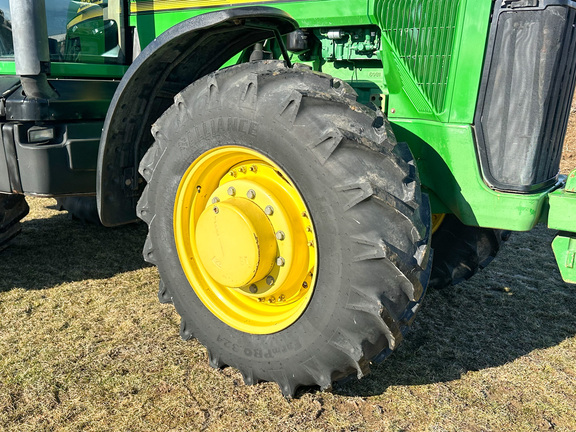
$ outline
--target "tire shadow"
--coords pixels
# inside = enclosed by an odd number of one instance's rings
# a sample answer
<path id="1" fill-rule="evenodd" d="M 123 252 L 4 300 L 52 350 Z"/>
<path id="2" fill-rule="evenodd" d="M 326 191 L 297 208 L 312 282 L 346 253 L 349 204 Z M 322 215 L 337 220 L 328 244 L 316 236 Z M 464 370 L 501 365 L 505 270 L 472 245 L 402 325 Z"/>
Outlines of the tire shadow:
<path id="1" fill-rule="evenodd" d="M 25 219 L 22 223 L 22 231 L 8 248 L 0 253 L 0 292 L 8 291 L 15 288 L 30 290 L 39 290 L 53 287 L 59 284 L 90 279 L 106 279 L 118 274 L 149 266 L 142 258 L 142 248 L 146 237 L 147 229 L 146 224 L 140 223 L 114 228 L 85 224 L 77 220 L 72 220 L 68 213 L 60 213 L 47 218 Z"/>
<path id="2" fill-rule="evenodd" d="M 418 385 L 458 380 L 464 373 L 503 365 L 538 349 L 549 348 L 576 334 L 576 298 L 573 293 L 576 288 L 562 281 L 550 245 L 555 232 L 540 226 L 529 233 L 514 233 L 508 242 L 504 244 L 497 258 L 485 269 L 466 282 L 456 286 L 429 291 L 417 319 L 398 350 L 380 365 L 373 365 L 371 374 L 359 381 L 353 380 L 335 387 L 334 392 L 343 395 L 367 397 L 381 394 L 391 385 Z"/>

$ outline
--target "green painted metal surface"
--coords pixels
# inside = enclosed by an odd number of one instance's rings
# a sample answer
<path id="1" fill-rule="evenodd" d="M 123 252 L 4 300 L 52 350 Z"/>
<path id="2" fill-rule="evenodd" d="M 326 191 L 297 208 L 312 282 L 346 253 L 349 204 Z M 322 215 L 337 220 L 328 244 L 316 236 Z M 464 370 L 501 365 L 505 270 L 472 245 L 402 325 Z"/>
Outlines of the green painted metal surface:
<path id="1" fill-rule="evenodd" d="M 549 190 L 530 194 L 512 194 L 495 191 L 488 187 L 482 178 L 476 157 L 473 129 L 470 125 L 445 124 L 431 121 L 406 119 L 393 122 L 393 128 L 398 140 L 408 142 L 415 157 L 423 185 L 429 190 L 433 192 L 432 211 L 436 213 L 446 212 L 446 208 L 457 215 L 465 224 L 518 231 L 526 231 L 532 229 L 541 219 L 545 211 Z"/>
<path id="2" fill-rule="evenodd" d="M 576 232 L 576 170 L 573 170 L 567 178 L 566 184 L 564 188 L 550 193 L 549 198 L 549 210 L 547 223 L 549 228 L 563 231 Z"/>
<path id="3" fill-rule="evenodd" d="M 560 235 L 555 237 L 552 246 L 560 272 L 564 281 L 570 283 L 576 283 L 576 236 L 570 236 Z"/>

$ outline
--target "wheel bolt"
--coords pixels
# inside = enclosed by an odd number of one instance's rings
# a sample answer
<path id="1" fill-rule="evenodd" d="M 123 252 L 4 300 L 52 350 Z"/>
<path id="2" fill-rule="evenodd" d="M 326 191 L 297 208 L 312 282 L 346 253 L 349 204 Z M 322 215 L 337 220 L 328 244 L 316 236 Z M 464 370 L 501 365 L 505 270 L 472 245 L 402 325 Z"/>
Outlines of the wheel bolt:
<path id="1" fill-rule="evenodd" d="M 220 200 L 218 197 L 214 197 L 212 200 L 212 204 L 215 204 L 221 201 Z"/>
<path id="2" fill-rule="evenodd" d="M 274 211 L 274 208 L 271 206 L 266 206 L 265 211 L 265 213 L 269 216 L 273 215 Z"/>
<path id="3" fill-rule="evenodd" d="M 283 240 L 285 239 L 285 235 L 283 231 L 280 231 L 276 232 L 276 238 L 279 240 Z"/>
<path id="4" fill-rule="evenodd" d="M 278 257 L 276 261 L 276 264 L 279 266 L 284 266 L 285 264 L 285 259 L 282 257 Z"/>
<path id="5" fill-rule="evenodd" d="M 242 165 L 239 169 L 239 172 L 244 173 L 246 172 L 246 168 L 243 166 Z"/>
<path id="6" fill-rule="evenodd" d="M 308 288 L 308 286 L 307 282 L 303 282 L 302 285 L 303 288 Z"/>
<path id="7" fill-rule="evenodd" d="M 235 177 L 237 176 L 237 173 L 234 171 L 230 171 L 229 174 L 230 176 Z"/>
<path id="8" fill-rule="evenodd" d="M 252 165 L 251 167 L 250 165 L 250 170 L 251 172 L 255 172 L 257 171 L 257 167 L 256 165 Z"/>
<path id="9" fill-rule="evenodd" d="M 273 285 L 275 281 L 273 277 L 272 276 L 268 276 L 266 279 L 266 283 L 271 286 L 272 285 Z"/>
<path id="10" fill-rule="evenodd" d="M 213 210 L 215 214 L 218 214 L 219 212 L 219 208 L 215 206 L 214 208 L 213 206 Z"/>
<path id="11" fill-rule="evenodd" d="M 256 195 L 256 192 L 254 190 L 250 189 L 247 193 L 247 197 L 250 199 L 254 199 Z"/>
<path id="12" fill-rule="evenodd" d="M 258 292 L 258 289 L 256 285 L 255 284 L 251 284 L 253 285 L 250 285 L 249 289 L 252 294 L 254 294 Z"/>
<path id="13" fill-rule="evenodd" d="M 236 194 L 236 191 L 234 187 L 229 187 L 227 191 L 228 195 L 233 196 Z"/>

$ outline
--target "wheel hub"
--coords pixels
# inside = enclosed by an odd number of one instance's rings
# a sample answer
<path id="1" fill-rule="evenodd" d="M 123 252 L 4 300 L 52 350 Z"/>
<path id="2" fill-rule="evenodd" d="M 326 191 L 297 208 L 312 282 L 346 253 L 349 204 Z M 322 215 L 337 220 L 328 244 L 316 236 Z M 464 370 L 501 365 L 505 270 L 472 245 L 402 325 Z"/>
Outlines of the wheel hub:
<path id="1" fill-rule="evenodd" d="M 314 227 L 302 198 L 287 175 L 273 162 L 256 151 L 230 145 L 209 151 L 195 160 L 181 180 L 174 211 L 174 229 L 176 245 L 182 266 L 195 292 L 208 309 L 224 322 L 239 330 L 252 333 L 269 334 L 287 327 L 303 313 L 312 295 L 316 277 L 317 254 Z"/>
<path id="2" fill-rule="evenodd" d="M 273 229 L 263 210 L 248 199 L 233 198 L 207 207 L 201 215 L 196 226 L 196 244 L 202 264 L 212 278 L 218 283 L 233 288 L 239 288 L 265 277 L 272 268 L 276 260 L 276 239 Z"/>

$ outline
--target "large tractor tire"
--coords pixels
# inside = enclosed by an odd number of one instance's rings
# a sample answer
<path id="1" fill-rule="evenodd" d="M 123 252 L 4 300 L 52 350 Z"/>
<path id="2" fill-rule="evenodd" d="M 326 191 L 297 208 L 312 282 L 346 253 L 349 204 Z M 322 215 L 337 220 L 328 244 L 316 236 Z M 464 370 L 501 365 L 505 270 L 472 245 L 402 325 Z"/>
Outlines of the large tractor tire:
<path id="1" fill-rule="evenodd" d="M 78 220 L 83 223 L 97 225 L 101 225 L 97 207 L 97 201 L 95 196 L 71 196 L 67 197 L 57 197 L 57 206 L 58 210 L 64 210 L 68 212 L 72 219 Z"/>
<path id="2" fill-rule="evenodd" d="M 29 208 L 24 196 L 23 195 L 9 194 L 0 194 L 0 250 L 5 249 L 13 238 L 21 232 L 20 220 L 28 214 Z"/>
<path id="3" fill-rule="evenodd" d="M 432 247 L 434 251 L 432 273 L 430 279 L 429 287 L 440 288 L 460 283 L 470 278 L 479 271 L 483 269 L 494 259 L 500 248 L 503 241 L 507 240 L 510 235 L 509 231 L 469 226 L 465 225 L 453 214 L 448 214 L 437 219 L 437 227 L 432 234 Z"/>
<path id="4" fill-rule="evenodd" d="M 138 216 L 150 226 L 143 253 L 145 260 L 157 265 L 161 278 L 159 299 L 173 303 L 181 317 L 181 336 L 185 339 L 195 337 L 208 348 L 210 366 L 218 368 L 229 365 L 239 369 L 248 385 L 261 381 L 277 381 L 284 395 L 292 396 L 299 385 L 329 388 L 333 382 L 354 374 L 361 377 L 369 371 L 369 362 L 379 362 L 397 346 L 420 305 L 429 276 L 429 238 L 430 212 L 427 197 L 421 195 L 419 179 L 408 147 L 395 142 L 385 118 L 355 101 L 356 93 L 342 81 L 297 66 L 291 69 L 277 61 L 262 61 L 222 69 L 195 82 L 175 97 L 175 102 L 151 128 L 156 141 L 139 164 L 147 185 L 137 207 Z"/>

